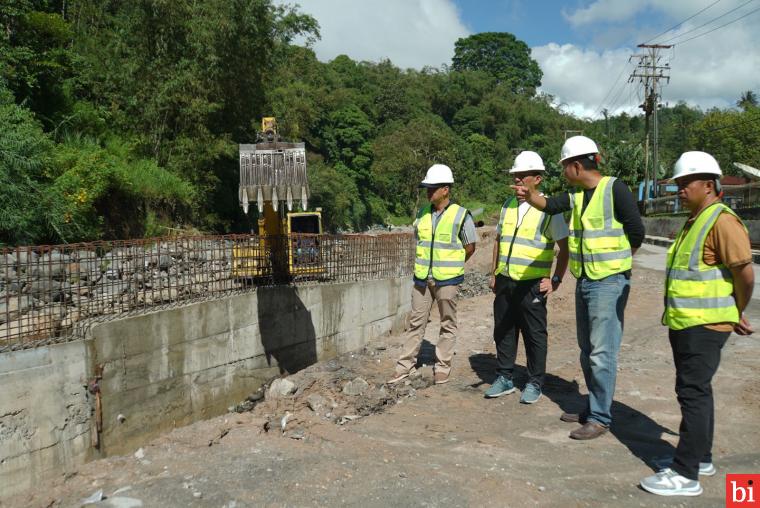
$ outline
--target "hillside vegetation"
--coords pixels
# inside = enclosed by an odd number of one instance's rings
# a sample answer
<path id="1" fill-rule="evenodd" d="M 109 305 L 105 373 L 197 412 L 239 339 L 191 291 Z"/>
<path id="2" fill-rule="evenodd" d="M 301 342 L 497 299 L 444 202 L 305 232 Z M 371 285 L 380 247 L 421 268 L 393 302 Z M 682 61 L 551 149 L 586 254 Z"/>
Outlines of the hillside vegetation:
<path id="1" fill-rule="evenodd" d="M 455 169 L 454 197 L 468 206 L 496 210 L 509 192 L 506 172 L 519 150 L 537 150 L 550 167 L 547 189 L 554 192 L 563 186 L 556 160 L 567 131 L 581 131 L 597 140 L 604 150 L 604 170 L 634 185 L 643 175 L 643 117 L 623 115 L 592 121 L 576 118 L 553 106 L 553 97 L 537 92 L 542 74 L 527 45 L 509 33 L 483 33 L 457 41 L 452 65 L 412 71 L 398 68 L 391 62 L 357 62 L 344 55 L 323 64 L 308 46 L 319 37 L 319 25 L 308 14 L 264 0 L 195 0 L 122 2 L 114 0 L 19 0 L 0 4 L 0 242 L 4 245 L 66 242 L 163 235 L 172 227 L 214 233 L 249 231 L 256 216 L 245 217 L 237 204 L 237 143 L 253 142 L 261 116 L 277 116 L 283 137 L 307 142 L 313 206 L 322 206 L 328 230 L 357 230 L 373 224 L 409 223 L 420 200 L 417 184 L 430 164 L 441 161 Z M 661 109 L 662 168 L 669 168 L 681 151 L 698 148 L 713 152 L 726 170 L 732 161 L 760 164 L 760 116 L 755 95 L 749 91 L 741 96 L 739 109 L 702 111 L 682 103 Z"/>

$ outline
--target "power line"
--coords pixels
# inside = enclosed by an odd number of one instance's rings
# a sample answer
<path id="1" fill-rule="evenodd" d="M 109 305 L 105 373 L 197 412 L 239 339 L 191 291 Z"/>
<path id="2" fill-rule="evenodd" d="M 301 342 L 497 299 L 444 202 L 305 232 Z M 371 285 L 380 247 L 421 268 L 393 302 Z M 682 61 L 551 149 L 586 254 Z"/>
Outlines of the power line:
<path id="1" fill-rule="evenodd" d="M 614 111 L 614 108 L 617 107 L 619 99 L 621 96 L 626 87 L 627 82 L 623 83 L 615 97 L 610 103 L 609 111 Z"/>
<path id="2" fill-rule="evenodd" d="M 690 41 L 708 34 L 722 28 L 738 21 L 756 12 L 760 11 L 760 7 L 747 13 L 740 17 L 708 31 L 694 36 L 685 40 L 674 43 L 680 45 Z"/>
<path id="3" fill-rule="evenodd" d="M 680 22 L 657 35 L 644 42 L 643 44 L 647 44 L 653 40 L 675 29 L 703 12 L 707 10 L 718 3 L 723 0 L 717 0 L 704 8 L 687 18 Z"/>
<path id="4" fill-rule="evenodd" d="M 666 44 L 677 39 L 683 36 L 693 32 L 710 24 L 732 13 L 750 3 L 755 0 L 747 0 L 747 1 L 725 13 L 713 19 L 706 22 L 699 26 L 686 31 L 662 42 L 659 44 Z"/>
<path id="5" fill-rule="evenodd" d="M 617 85 L 627 68 L 630 63 L 630 61 L 624 65 L 612 86 L 604 97 L 595 111 L 594 116 L 598 113 L 602 111 L 605 102 Z"/>

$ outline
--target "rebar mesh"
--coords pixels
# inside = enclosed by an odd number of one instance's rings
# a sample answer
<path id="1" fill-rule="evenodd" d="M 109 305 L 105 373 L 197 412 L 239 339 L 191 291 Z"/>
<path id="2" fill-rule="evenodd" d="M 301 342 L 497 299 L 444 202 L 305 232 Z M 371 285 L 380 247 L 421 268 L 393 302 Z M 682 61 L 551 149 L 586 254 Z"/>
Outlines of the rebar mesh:
<path id="1" fill-rule="evenodd" d="M 296 285 L 392 278 L 411 275 L 414 261 L 414 238 L 410 233 L 368 235 L 295 235 L 265 238 L 249 235 L 204 236 L 118 241 L 105 241 L 62 245 L 3 248 L 0 260 L 0 351 L 30 348 L 51 343 L 79 339 L 93 323 L 198 300 L 211 299 L 274 285 Z"/>

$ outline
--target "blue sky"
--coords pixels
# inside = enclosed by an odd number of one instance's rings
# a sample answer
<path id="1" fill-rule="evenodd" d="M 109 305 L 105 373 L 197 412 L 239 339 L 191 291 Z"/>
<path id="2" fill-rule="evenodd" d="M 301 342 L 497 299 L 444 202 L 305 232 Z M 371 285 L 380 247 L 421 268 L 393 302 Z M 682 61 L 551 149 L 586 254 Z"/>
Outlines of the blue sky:
<path id="1" fill-rule="evenodd" d="M 623 111 L 638 113 L 642 86 L 627 83 L 627 77 L 636 66 L 628 58 L 638 51 L 636 45 L 683 21 L 675 30 L 656 39 L 658 43 L 676 36 L 677 47 L 661 53 L 662 61 L 671 65 L 671 81 L 662 91 L 664 102 L 673 103 L 681 100 L 704 109 L 733 107 L 737 98 L 745 90 L 760 91 L 760 0 L 518 0 L 297 0 L 303 11 L 314 16 L 321 26 L 321 39 L 313 46 L 318 58 L 326 62 L 342 53 L 358 60 L 377 61 L 387 58 L 402 68 L 438 67 L 450 63 L 456 39 L 489 30 L 510 32 L 527 43 L 544 74 L 540 91 L 554 96 L 556 106 L 580 117 L 598 117 L 604 108 L 616 113 Z M 286 0 L 274 0 L 281 3 L 293 3 Z M 702 9 L 702 13 L 686 20 Z M 725 29 L 719 26 L 731 22 Z"/>
<path id="2" fill-rule="evenodd" d="M 567 42 L 579 42 L 584 38 L 582 33 L 575 33 L 563 17 L 561 11 L 574 3 L 552 0 L 538 1 L 486 0 L 456 0 L 455 3 L 465 26 L 475 33 L 482 32 L 508 32 L 512 33 L 532 47 L 539 46 L 560 40 Z"/>

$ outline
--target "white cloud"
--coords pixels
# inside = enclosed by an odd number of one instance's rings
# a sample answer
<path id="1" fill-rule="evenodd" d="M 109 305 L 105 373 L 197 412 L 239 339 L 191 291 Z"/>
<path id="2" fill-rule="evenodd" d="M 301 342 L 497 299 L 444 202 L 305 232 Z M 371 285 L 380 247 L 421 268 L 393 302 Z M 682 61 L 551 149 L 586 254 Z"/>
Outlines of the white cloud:
<path id="1" fill-rule="evenodd" d="M 760 50 L 760 32 L 754 28 L 760 17 L 760 11 L 726 27 L 687 42 L 688 38 L 705 32 L 749 12 L 750 5 L 718 21 L 674 40 L 675 48 L 661 51 L 662 63 L 669 62 L 671 79 L 662 90 L 663 101 L 673 104 L 680 100 L 705 109 L 713 107 L 730 108 L 743 91 L 760 88 Z M 541 89 L 557 97 L 557 103 L 566 103 L 566 109 L 580 116 L 598 115 L 598 110 L 605 107 L 616 113 L 622 111 L 635 112 L 640 102 L 641 84 L 624 84 L 635 65 L 628 65 L 616 87 L 612 87 L 631 54 L 641 52 L 639 48 L 624 48 L 601 50 L 583 48 L 570 44 L 548 44 L 533 49 L 533 56 L 539 63 L 544 73 Z M 614 16 L 606 10 L 619 3 L 615 0 L 598 0 L 585 9 L 568 15 L 570 19 L 581 20 L 580 12 L 585 13 L 583 19 L 596 21 L 613 20 Z M 663 41 L 693 29 L 740 4 L 736 1 L 715 12 L 708 11 L 688 22 L 669 35 L 658 39 Z M 700 6 L 680 6 L 683 19 L 697 11 Z M 651 1 L 652 6 L 665 11 L 662 1 Z M 612 88 L 612 93 L 604 98 Z"/>
<path id="2" fill-rule="evenodd" d="M 314 49 L 318 58 L 324 61 L 330 60 L 343 53 L 356 60 L 378 61 L 387 58 L 401 68 L 421 68 L 428 65 L 438 67 L 442 64 L 450 64 L 454 51 L 454 42 L 471 34 L 461 21 L 455 5 L 452 0 L 386 0 L 379 2 L 348 0 L 298 0 L 302 12 L 310 14 L 316 18 L 321 28 L 321 39 L 315 43 Z"/>
<path id="3" fill-rule="evenodd" d="M 619 47 L 628 30 L 630 40 L 647 40 L 661 31 L 653 28 L 652 15 L 656 16 L 662 29 L 686 18 L 710 4 L 712 0 L 642 0 L 596 0 L 583 7 L 563 13 L 570 24 L 592 36 L 614 46 L 588 47 L 571 44 L 553 43 L 533 48 L 533 55 L 544 72 L 541 90 L 554 95 L 563 109 L 581 117 L 597 115 L 602 107 L 615 112 L 639 113 L 641 87 L 625 83 L 634 65 L 627 65 L 629 55 L 640 51 L 633 47 Z M 362 0 L 298 0 L 303 12 L 313 15 L 320 22 L 322 39 L 313 46 L 319 59 L 325 61 L 344 53 L 356 60 L 378 61 L 387 58 L 401 68 L 431 66 L 450 63 L 456 39 L 470 34 L 452 0 L 387 0 L 381 3 Z M 760 19 L 758 12 L 738 22 L 662 53 L 671 65 L 671 83 L 663 88 L 663 100 L 675 104 L 679 99 L 703 108 L 732 106 L 743 91 L 760 89 L 760 31 L 753 29 Z M 658 41 L 686 32 L 740 5 L 747 0 L 724 0 Z M 741 16 L 758 6 L 752 3 L 711 25 L 684 36 L 682 40 Z M 622 70 L 622 75 L 617 86 L 613 87 Z"/>
<path id="4" fill-rule="evenodd" d="M 715 0 L 701 0 L 697 2 L 690 0 L 595 0 L 588 5 L 577 9 L 573 11 L 563 10 L 563 15 L 573 27 L 593 26 L 598 24 L 617 23 L 630 20 L 640 13 L 648 9 L 653 9 L 679 21 L 688 17 L 711 4 Z M 739 5 L 741 0 L 732 0 L 728 2 L 722 2 L 704 11 L 705 20 L 711 19 L 734 7 Z"/>

